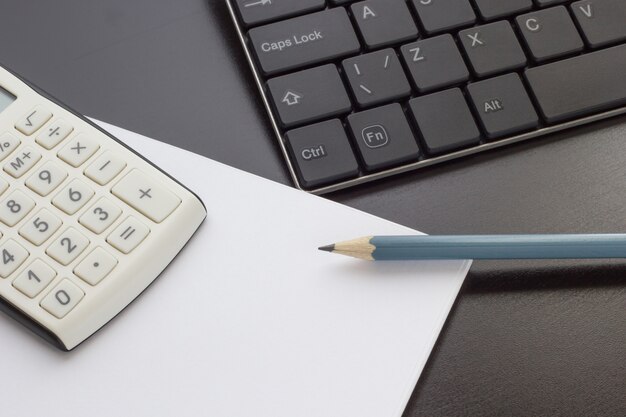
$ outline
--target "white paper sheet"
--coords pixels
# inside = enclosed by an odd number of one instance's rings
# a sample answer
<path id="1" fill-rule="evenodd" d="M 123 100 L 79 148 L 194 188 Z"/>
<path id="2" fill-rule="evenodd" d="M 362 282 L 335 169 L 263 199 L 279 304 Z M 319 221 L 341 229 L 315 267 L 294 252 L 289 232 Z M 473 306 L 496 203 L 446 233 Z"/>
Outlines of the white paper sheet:
<path id="1" fill-rule="evenodd" d="M 319 252 L 317 246 L 367 234 L 404 234 L 412 230 L 341 205 L 283 186 L 159 142 L 107 125 L 110 131 L 195 191 L 207 204 L 208 218 L 197 234 L 159 279 L 141 296 L 106 327 L 70 354 L 57 351 L 4 315 L 0 319 L 0 371 L 3 381 L 0 391 L 0 415 L 10 417 L 127 416 L 288 417 L 400 417 L 467 272 L 471 262 L 420 262 L 370 263 Z"/>

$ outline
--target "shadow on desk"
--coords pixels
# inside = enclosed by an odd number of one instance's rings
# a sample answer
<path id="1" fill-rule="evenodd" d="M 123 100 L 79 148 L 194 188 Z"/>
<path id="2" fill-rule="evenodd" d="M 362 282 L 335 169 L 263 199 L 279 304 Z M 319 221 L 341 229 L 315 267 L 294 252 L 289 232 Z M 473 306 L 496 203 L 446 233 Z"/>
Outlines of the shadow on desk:
<path id="1" fill-rule="evenodd" d="M 524 292 L 561 289 L 612 287 L 620 287 L 626 285 L 626 259 L 597 259 L 595 260 L 559 260 L 539 261 L 535 260 L 497 261 L 475 261 L 468 276 L 462 294 L 482 294 L 512 291 Z"/>

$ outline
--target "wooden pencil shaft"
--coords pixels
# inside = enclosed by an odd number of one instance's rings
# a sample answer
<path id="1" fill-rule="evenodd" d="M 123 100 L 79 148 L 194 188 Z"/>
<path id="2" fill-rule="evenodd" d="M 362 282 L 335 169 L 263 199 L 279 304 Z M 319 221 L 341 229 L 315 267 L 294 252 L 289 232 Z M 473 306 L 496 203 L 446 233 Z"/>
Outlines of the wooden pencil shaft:
<path id="1" fill-rule="evenodd" d="M 354 256 L 359 253 L 366 254 L 360 258 L 368 259 L 367 255 L 371 254 L 371 259 L 378 260 L 460 259 L 570 259 L 603 258 L 626 258 L 626 234 L 563 234 L 559 235 L 476 235 L 454 236 L 378 236 L 358 239 L 354 241 L 335 244 L 335 252 Z"/>

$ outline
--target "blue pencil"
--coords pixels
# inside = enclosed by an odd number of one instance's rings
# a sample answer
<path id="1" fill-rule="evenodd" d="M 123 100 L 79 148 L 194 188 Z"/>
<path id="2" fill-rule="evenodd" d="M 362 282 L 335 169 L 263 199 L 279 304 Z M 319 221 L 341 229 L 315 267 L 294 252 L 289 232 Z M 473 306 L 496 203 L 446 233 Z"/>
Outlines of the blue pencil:
<path id="1" fill-rule="evenodd" d="M 626 234 L 573 234 L 549 235 L 475 235 L 441 236 L 418 235 L 414 236 L 371 236 L 321 247 L 320 250 L 367 260 L 434 260 L 467 259 L 565 259 L 618 258 L 626 258 Z"/>

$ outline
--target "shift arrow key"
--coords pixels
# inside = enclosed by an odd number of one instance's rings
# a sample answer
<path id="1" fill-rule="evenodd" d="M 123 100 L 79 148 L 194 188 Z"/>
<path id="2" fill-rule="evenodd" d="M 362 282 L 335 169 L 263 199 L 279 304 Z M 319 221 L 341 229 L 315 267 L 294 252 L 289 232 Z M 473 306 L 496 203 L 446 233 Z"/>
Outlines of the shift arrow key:
<path id="1" fill-rule="evenodd" d="M 271 79 L 268 83 L 268 88 L 283 127 L 292 127 L 296 125 L 336 116 L 349 112 L 351 108 L 351 103 L 334 63 L 322 66 Z"/>

